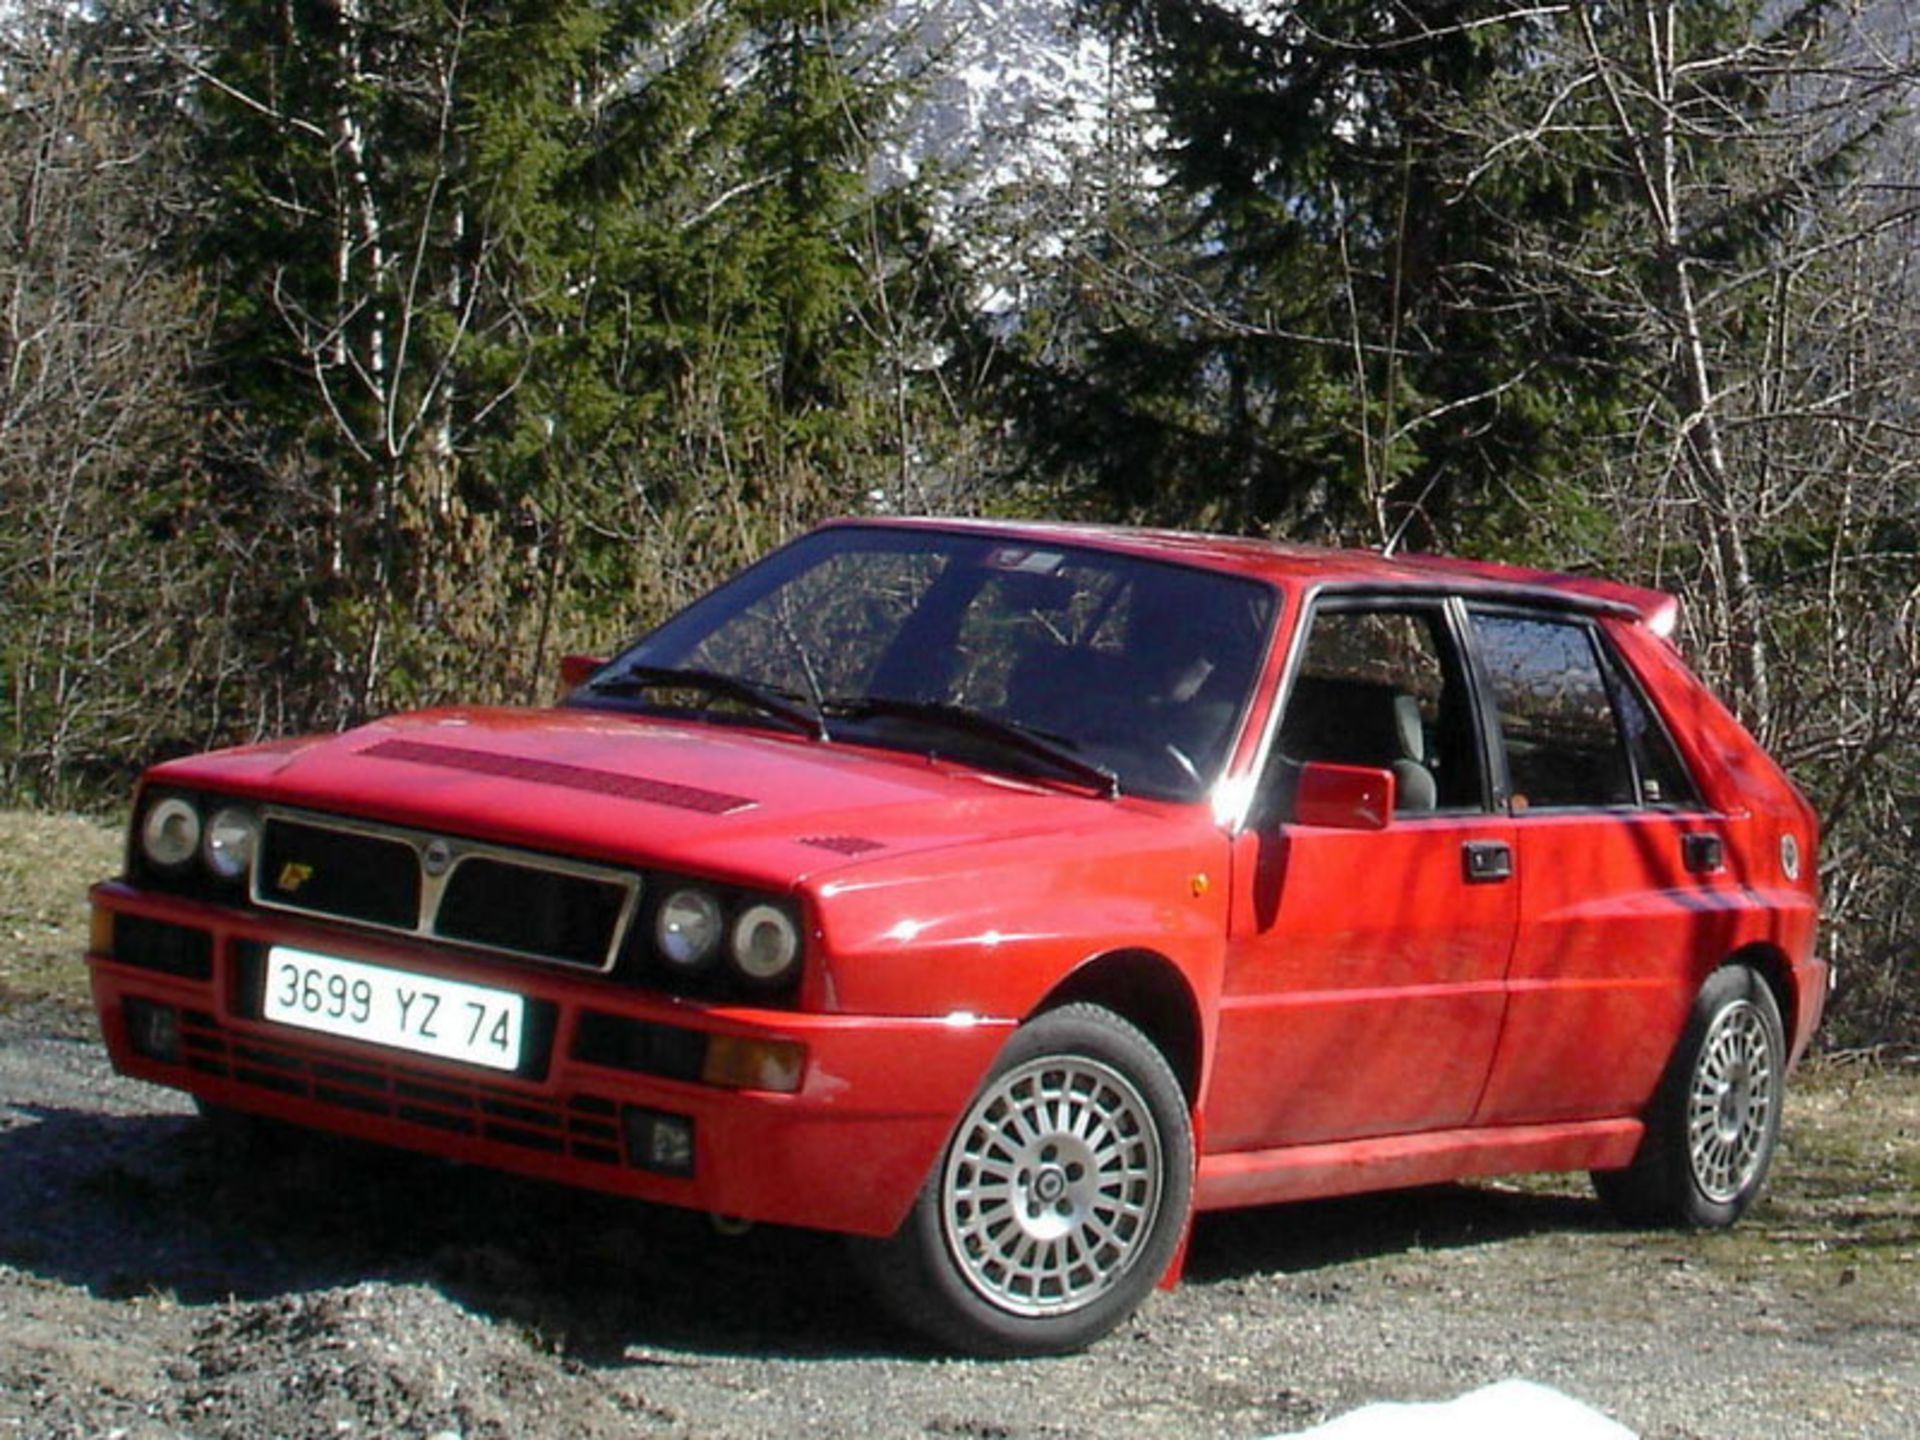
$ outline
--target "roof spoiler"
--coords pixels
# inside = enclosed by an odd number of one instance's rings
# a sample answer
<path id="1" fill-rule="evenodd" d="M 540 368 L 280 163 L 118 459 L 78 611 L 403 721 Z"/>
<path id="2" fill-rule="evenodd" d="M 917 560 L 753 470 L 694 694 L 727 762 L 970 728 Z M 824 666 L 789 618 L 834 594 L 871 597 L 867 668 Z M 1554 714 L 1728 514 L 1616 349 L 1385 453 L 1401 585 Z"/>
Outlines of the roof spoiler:
<path id="1" fill-rule="evenodd" d="M 1528 568 L 1496 562 L 1412 555 L 1393 556 L 1397 563 L 1419 566 L 1423 561 L 1457 575 L 1472 575 L 1494 583 L 1525 586 L 1530 589 L 1555 591 L 1572 599 L 1632 613 L 1657 636 L 1669 639 L 1677 628 L 1681 606 L 1676 596 L 1664 591 L 1597 578 Z"/>

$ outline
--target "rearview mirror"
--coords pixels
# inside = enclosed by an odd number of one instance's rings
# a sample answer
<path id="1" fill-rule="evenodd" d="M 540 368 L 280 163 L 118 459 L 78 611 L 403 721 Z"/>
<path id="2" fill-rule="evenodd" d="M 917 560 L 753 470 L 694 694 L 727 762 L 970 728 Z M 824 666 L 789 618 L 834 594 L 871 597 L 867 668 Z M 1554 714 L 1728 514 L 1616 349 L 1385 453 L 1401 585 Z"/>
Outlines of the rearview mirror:
<path id="1" fill-rule="evenodd" d="M 1395 775 L 1389 770 L 1312 761 L 1300 767 L 1294 797 L 1293 822 L 1300 825 L 1353 830 L 1381 830 L 1387 827 L 1393 813 L 1396 795 Z"/>

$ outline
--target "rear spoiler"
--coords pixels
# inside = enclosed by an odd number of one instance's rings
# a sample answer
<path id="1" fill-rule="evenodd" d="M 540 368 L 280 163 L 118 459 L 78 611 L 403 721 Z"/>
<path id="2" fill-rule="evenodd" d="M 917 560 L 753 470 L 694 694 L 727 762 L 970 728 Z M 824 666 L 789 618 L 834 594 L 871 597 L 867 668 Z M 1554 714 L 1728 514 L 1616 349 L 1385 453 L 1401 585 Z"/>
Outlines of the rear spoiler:
<path id="1" fill-rule="evenodd" d="M 1593 577 L 1534 569 L 1495 562 L 1415 555 L 1395 555 L 1390 562 L 1416 569 L 1442 571 L 1453 576 L 1480 579 L 1495 587 L 1519 587 L 1538 595 L 1542 590 L 1566 596 L 1571 601 L 1611 610 L 1629 612 L 1657 636 L 1669 639 L 1679 624 L 1680 604 L 1676 596 L 1660 590 Z"/>

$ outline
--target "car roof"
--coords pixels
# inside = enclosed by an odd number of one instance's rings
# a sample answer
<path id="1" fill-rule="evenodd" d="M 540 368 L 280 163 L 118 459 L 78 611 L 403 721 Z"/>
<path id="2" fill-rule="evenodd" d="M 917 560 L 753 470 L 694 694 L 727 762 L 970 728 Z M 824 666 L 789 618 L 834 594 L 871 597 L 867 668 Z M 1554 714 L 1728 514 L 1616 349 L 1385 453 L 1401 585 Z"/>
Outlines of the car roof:
<path id="1" fill-rule="evenodd" d="M 1667 592 L 1589 576 L 1541 570 L 1493 562 L 1420 554 L 1384 554 L 1369 550 L 1328 548 L 1248 537 L 1072 522 L 991 520 L 935 517 L 847 517 L 833 525 L 928 529 L 999 536 L 1007 539 L 1090 547 L 1256 577 L 1293 590 L 1348 586 L 1430 593 L 1444 591 L 1495 599 L 1515 599 L 1631 616 L 1661 636 L 1671 635 L 1678 618 L 1678 600 Z"/>

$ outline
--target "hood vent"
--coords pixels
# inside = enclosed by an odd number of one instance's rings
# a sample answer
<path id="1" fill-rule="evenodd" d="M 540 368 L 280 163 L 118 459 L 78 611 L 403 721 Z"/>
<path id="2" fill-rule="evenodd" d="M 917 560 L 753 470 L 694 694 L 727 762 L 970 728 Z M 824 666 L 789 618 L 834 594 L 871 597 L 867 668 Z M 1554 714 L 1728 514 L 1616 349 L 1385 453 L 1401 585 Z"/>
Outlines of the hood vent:
<path id="1" fill-rule="evenodd" d="M 879 842 L 865 838 L 847 836 L 802 837 L 797 843 L 851 857 L 864 854 L 886 848 Z"/>
<path id="2" fill-rule="evenodd" d="M 688 810 L 710 815 L 726 815 L 753 808 L 758 803 L 749 798 L 668 782 L 567 764 L 393 738 L 360 752 L 367 756 L 570 789 Z"/>

